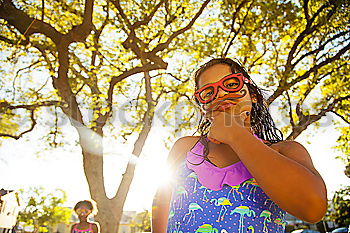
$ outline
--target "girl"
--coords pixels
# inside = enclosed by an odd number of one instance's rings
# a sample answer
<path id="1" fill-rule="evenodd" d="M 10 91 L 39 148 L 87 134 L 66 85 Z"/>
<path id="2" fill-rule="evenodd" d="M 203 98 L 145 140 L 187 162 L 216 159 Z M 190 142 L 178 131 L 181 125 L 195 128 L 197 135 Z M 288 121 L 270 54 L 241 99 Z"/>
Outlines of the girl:
<path id="1" fill-rule="evenodd" d="M 153 233 L 176 232 L 228 232 L 232 233 L 255 232 L 283 232 L 286 224 L 285 217 L 286 211 L 302 220 L 314 223 L 322 218 L 327 208 L 326 187 L 320 175 L 314 167 L 311 159 L 305 148 L 297 142 L 291 141 L 283 141 L 280 132 L 275 126 L 266 106 L 261 92 L 244 69 L 237 63 L 229 58 L 211 60 L 194 73 L 196 88 L 194 95 L 202 113 L 202 117 L 199 126 L 200 137 L 191 136 L 180 138 L 171 149 L 168 161 L 172 171 L 177 173 L 173 183 L 159 188 L 155 196 L 152 219 Z"/>
<path id="2" fill-rule="evenodd" d="M 94 223 L 88 222 L 88 216 L 91 214 L 95 215 L 97 213 L 97 209 L 93 207 L 95 206 L 94 205 L 92 201 L 84 200 L 85 201 L 80 201 L 75 205 L 74 210 L 78 217 L 80 222 L 75 224 L 71 227 L 71 233 L 99 233 L 99 227 L 97 223 Z"/>

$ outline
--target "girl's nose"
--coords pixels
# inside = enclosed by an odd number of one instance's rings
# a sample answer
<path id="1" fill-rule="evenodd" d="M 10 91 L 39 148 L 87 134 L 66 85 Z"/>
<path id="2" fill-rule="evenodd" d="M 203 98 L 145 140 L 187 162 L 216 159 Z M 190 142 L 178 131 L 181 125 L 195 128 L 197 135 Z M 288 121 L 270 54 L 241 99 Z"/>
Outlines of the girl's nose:
<path id="1" fill-rule="evenodd" d="M 218 86 L 218 90 L 217 97 L 219 98 L 224 96 L 229 92 L 227 92 L 221 88 L 219 87 Z"/>

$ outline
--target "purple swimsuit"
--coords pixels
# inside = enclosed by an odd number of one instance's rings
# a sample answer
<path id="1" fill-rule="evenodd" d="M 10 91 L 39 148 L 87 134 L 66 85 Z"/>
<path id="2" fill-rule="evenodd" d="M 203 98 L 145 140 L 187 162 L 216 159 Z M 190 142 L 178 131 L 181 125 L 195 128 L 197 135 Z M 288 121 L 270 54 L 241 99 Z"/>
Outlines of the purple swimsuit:
<path id="1" fill-rule="evenodd" d="M 205 160 L 203 162 L 203 152 L 204 146 L 198 141 L 191 151 L 187 153 L 186 162 L 181 164 L 173 191 L 169 215 L 167 233 L 191 233 L 196 232 L 225 233 L 272 232 L 274 233 L 283 232 L 286 224 L 285 217 L 285 212 L 276 205 L 262 190 L 242 162 L 238 162 L 229 166 L 222 168 L 217 167 Z"/>
<path id="2" fill-rule="evenodd" d="M 92 225 L 90 222 L 89 227 L 90 228 L 83 230 L 78 229 L 75 227 L 79 224 L 75 224 L 73 229 L 73 233 L 93 233 Z"/>

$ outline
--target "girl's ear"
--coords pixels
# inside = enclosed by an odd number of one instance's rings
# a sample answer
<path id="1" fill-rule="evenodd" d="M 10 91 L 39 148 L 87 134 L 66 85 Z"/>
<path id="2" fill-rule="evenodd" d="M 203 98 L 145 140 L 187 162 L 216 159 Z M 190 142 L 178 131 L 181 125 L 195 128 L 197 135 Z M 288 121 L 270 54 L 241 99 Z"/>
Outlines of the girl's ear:
<path id="1" fill-rule="evenodd" d="M 255 94 L 254 93 L 251 97 L 252 104 L 253 103 L 257 103 L 257 98 Z"/>

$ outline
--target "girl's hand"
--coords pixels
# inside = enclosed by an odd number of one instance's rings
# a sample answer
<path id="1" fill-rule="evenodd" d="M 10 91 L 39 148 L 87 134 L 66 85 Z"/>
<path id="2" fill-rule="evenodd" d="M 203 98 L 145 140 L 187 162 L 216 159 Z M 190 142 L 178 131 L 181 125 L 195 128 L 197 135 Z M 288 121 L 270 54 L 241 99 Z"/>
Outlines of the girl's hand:
<path id="1" fill-rule="evenodd" d="M 208 133 L 208 139 L 214 143 L 218 144 L 222 143 L 226 143 L 230 141 L 230 135 L 232 135 L 236 130 L 240 130 L 244 128 L 245 122 L 249 119 L 249 115 L 250 115 L 249 111 L 243 111 L 238 114 L 232 114 L 232 112 L 213 111 L 209 117 L 209 118 L 211 122 L 211 126 Z"/>

